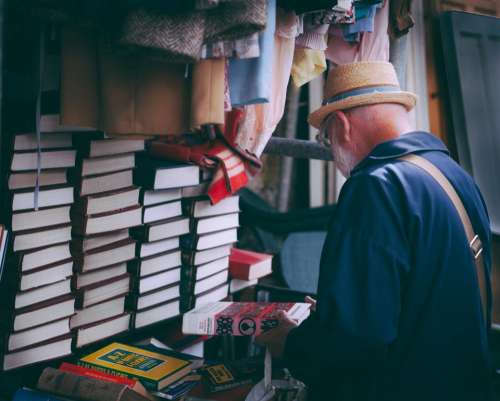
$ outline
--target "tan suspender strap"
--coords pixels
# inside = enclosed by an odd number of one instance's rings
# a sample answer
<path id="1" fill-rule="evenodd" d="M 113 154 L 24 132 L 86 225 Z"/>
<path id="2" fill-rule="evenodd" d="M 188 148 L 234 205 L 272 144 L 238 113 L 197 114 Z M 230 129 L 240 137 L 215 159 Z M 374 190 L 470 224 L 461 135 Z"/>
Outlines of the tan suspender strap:
<path id="1" fill-rule="evenodd" d="M 488 321 L 487 316 L 487 296 L 485 271 L 482 258 L 482 253 L 483 249 L 481 241 L 475 233 L 468 214 L 460 198 L 449 181 L 437 167 L 426 159 L 414 154 L 409 154 L 400 158 L 400 159 L 411 163 L 419 167 L 428 173 L 442 188 L 448 196 L 457 210 L 466 234 L 475 264 L 477 280 L 479 287 L 484 321 L 486 325 Z"/>

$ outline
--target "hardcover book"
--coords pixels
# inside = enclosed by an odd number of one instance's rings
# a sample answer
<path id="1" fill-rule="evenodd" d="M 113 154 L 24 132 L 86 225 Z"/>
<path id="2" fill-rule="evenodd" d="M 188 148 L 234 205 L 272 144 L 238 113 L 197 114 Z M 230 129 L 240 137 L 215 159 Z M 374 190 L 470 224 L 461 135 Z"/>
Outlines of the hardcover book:
<path id="1" fill-rule="evenodd" d="M 205 234 L 204 235 L 188 234 L 181 237 L 181 248 L 187 251 L 191 250 L 198 251 L 206 250 L 217 247 L 230 244 L 237 242 L 237 228 L 226 230 Z"/>
<path id="2" fill-rule="evenodd" d="M 191 219 L 191 232 L 199 234 L 204 234 L 239 227 L 239 213 L 233 213 L 229 214 L 222 215 L 199 219 Z"/>
<path id="3" fill-rule="evenodd" d="M 284 311 L 290 319 L 294 320 L 299 324 L 309 316 L 309 311 L 310 305 L 306 303 L 269 303 L 247 302 L 214 302 L 206 305 L 186 313 L 183 317 L 183 323 L 182 330 L 184 334 L 211 335 L 233 335 L 237 336 L 258 335 L 272 328 L 276 327 L 278 323 L 277 314 L 278 311 Z"/>
<path id="4" fill-rule="evenodd" d="M 129 263 L 129 269 L 134 272 L 137 277 L 142 277 L 154 274 L 176 267 L 181 266 L 181 253 L 179 250 L 176 250 L 148 257 Z"/>
<path id="5" fill-rule="evenodd" d="M 68 204 L 67 206 L 44 208 L 34 211 L 21 212 L 12 214 L 12 221 L 11 228 L 13 232 L 37 229 L 42 229 L 47 227 L 70 223 L 70 207 Z"/>
<path id="6" fill-rule="evenodd" d="M 74 178 L 75 181 L 79 182 L 79 196 L 93 195 L 105 192 L 115 191 L 120 189 L 132 187 L 133 185 L 133 170 L 125 170 L 122 171 L 99 175 L 89 177 L 85 177 L 81 179 Z"/>
<path id="7" fill-rule="evenodd" d="M 135 310 L 139 311 L 165 302 L 171 301 L 180 297 L 180 286 L 176 283 L 175 283 L 154 290 L 150 292 L 143 294 L 138 294 L 130 295 L 128 300 L 129 306 Z"/>
<path id="8" fill-rule="evenodd" d="M 79 137 L 75 137 L 75 141 L 78 149 L 79 154 L 83 157 L 91 157 L 89 158 L 108 156 L 131 153 L 143 151 L 145 148 L 145 141 L 141 139 L 97 139 L 88 141 L 88 138 Z M 99 134 L 95 136 L 103 136 Z M 82 139 L 81 142 L 77 140 Z"/>
<path id="9" fill-rule="evenodd" d="M 191 369 L 191 361 L 170 356 L 168 353 L 163 353 L 161 349 L 154 352 L 139 347 L 118 343 L 113 343 L 89 355 L 82 358 L 78 361 L 78 365 L 106 372 L 139 380 L 149 390 L 156 391 L 167 386 L 190 373 Z"/>
<path id="10" fill-rule="evenodd" d="M 63 362 L 59 368 L 59 371 L 71 373 L 75 375 L 88 377 L 103 381 L 111 382 L 120 384 L 125 385 L 136 392 L 150 399 L 148 395 L 146 390 L 139 381 L 119 376 L 107 374 L 103 372 L 64 362 Z"/>
<path id="11" fill-rule="evenodd" d="M 135 314 L 134 328 L 140 328 L 148 326 L 177 316 L 180 314 L 180 304 L 178 300 L 174 300 L 166 303 L 159 304 L 143 310 L 139 311 Z"/>
<path id="12" fill-rule="evenodd" d="M 80 273 L 87 272 L 109 266 L 133 260 L 135 256 L 136 241 L 135 241 L 130 238 L 82 253 L 72 253 L 75 261 L 75 270 Z"/>
<path id="13" fill-rule="evenodd" d="M 56 150 L 54 151 L 42 151 L 40 164 L 42 169 L 48 169 L 67 168 L 75 166 L 76 154 L 76 150 Z M 11 166 L 11 170 L 15 172 L 20 171 L 25 171 L 36 170 L 38 165 L 38 152 L 17 152 L 13 154 Z"/>
<path id="14" fill-rule="evenodd" d="M 253 360 L 239 360 L 241 361 L 224 362 L 215 362 L 208 364 L 200 370 L 202 376 L 205 383 L 208 388 L 209 392 L 216 392 L 223 391 L 247 384 L 250 384 L 257 381 L 263 377 L 263 361 Z"/>
<path id="15" fill-rule="evenodd" d="M 162 189 L 179 188 L 187 186 L 199 185 L 199 167 L 193 164 L 179 163 L 166 161 L 154 160 L 147 157 L 138 157 L 137 164 L 139 168 L 136 173 L 135 179 L 138 184 L 148 189 L 158 190 Z"/>
<path id="16" fill-rule="evenodd" d="M 119 297 L 96 304 L 82 309 L 76 310 L 76 313 L 70 318 L 70 326 L 72 330 L 77 328 L 95 323 L 117 316 L 122 315 L 125 311 L 125 296 L 119 296 Z"/>
<path id="17" fill-rule="evenodd" d="M 66 356 L 71 354 L 71 349 L 72 339 L 70 334 L 59 339 L 50 340 L 45 343 L 32 347 L 10 353 L 4 355 L 3 364 L 3 370 L 9 370 L 61 357 Z"/>
<path id="18" fill-rule="evenodd" d="M 71 251 L 74 252 L 81 253 L 115 243 L 122 240 L 130 238 L 129 233 L 129 229 L 120 230 L 107 233 L 90 236 L 73 236 L 71 243 Z"/>
<path id="19" fill-rule="evenodd" d="M 19 254 L 18 265 L 22 272 L 27 272 L 31 270 L 39 268 L 71 258 L 69 242 L 29 252 L 23 252 Z"/>
<path id="20" fill-rule="evenodd" d="M 237 213 L 240 211 L 239 206 L 239 196 L 232 196 L 224 199 L 215 205 L 211 205 L 210 200 L 186 200 L 183 202 L 183 206 L 185 214 L 195 218 L 202 218 L 220 215 L 233 213 Z"/>
<path id="21" fill-rule="evenodd" d="M 25 133 L 23 134 L 18 134 L 14 136 L 14 151 L 22 151 L 37 150 L 39 146 L 42 149 L 47 149 L 70 148 L 72 145 L 72 135 L 69 133 L 45 133 L 40 136 L 39 142 L 35 133 Z"/>
<path id="22" fill-rule="evenodd" d="M 15 332 L 24 330 L 68 317 L 72 316 L 75 312 L 75 300 L 73 294 L 67 294 L 62 296 L 18 310 L 14 312 L 11 311 L 5 312 L 5 316 L 11 316 L 11 318 L 3 321 L 4 324 L 6 324 L 6 328 Z"/>
<path id="23" fill-rule="evenodd" d="M 104 174 L 109 173 L 131 169 L 135 167 L 135 153 L 127 153 L 129 154 L 124 154 L 85 159 L 77 160 L 79 174 L 83 177 L 88 176 Z"/>
<path id="24" fill-rule="evenodd" d="M 184 252 L 182 255 L 182 263 L 185 265 L 190 265 L 195 266 L 208 263 L 215 260 L 231 255 L 230 254 L 232 246 L 231 244 L 218 247 L 200 251 Z"/>
<path id="25" fill-rule="evenodd" d="M 37 384 L 37 389 L 61 396 L 82 401 L 147 401 L 146 394 L 142 395 L 132 389 L 126 384 L 94 378 L 48 367 L 42 372 Z"/>
<path id="26" fill-rule="evenodd" d="M 14 252 L 23 251 L 42 248 L 47 246 L 65 243 L 71 241 L 71 225 L 68 223 L 41 230 L 37 229 L 33 230 L 28 230 L 19 232 L 14 236 L 13 247 Z"/>
<path id="27" fill-rule="evenodd" d="M 92 215 L 114 211 L 128 208 L 139 204 L 139 195 L 140 189 L 137 187 L 131 187 L 92 195 L 79 198 L 75 203 L 74 207 L 74 211 L 82 215 Z"/>
<path id="28" fill-rule="evenodd" d="M 63 362 L 59 368 L 60 371 L 64 372 L 68 372 L 76 375 L 88 377 L 93 378 L 100 380 L 112 382 L 126 385 L 131 388 L 133 388 L 137 382 L 136 380 L 114 375 L 108 374 L 104 372 L 98 371 L 94 369 L 87 368 L 69 363 Z"/>
<path id="29" fill-rule="evenodd" d="M 272 273 L 272 261 L 273 255 L 235 248 L 232 248 L 229 260 L 229 268 L 231 277 L 236 279 L 245 280 L 252 280 L 264 277 Z"/>
<path id="30" fill-rule="evenodd" d="M 158 190 L 143 190 L 141 193 L 141 204 L 144 206 L 148 206 L 163 203 L 169 202 L 181 199 L 181 188 L 170 188 L 172 189 Z"/>
<path id="31" fill-rule="evenodd" d="M 258 284 L 258 279 L 250 280 L 231 279 L 230 282 L 230 293 L 233 294 L 243 290 L 247 288 L 252 287 Z"/>
<path id="32" fill-rule="evenodd" d="M 76 332 L 76 337 L 75 346 L 79 348 L 84 346 L 116 335 L 128 331 L 130 327 L 131 315 L 126 312 L 121 315 L 108 318 L 104 320 L 79 327 Z"/>
<path id="33" fill-rule="evenodd" d="M 181 297 L 181 310 L 183 313 L 194 308 L 198 308 L 202 306 L 220 301 L 224 299 L 228 296 L 229 284 L 226 283 L 220 286 L 216 287 L 196 296 L 192 293 Z"/>
<path id="34" fill-rule="evenodd" d="M 69 317 L 49 323 L 19 332 L 12 333 L 8 336 L 7 345 L 7 351 L 13 351 L 27 348 L 70 333 Z"/>
<path id="35" fill-rule="evenodd" d="M 83 235 L 91 235 L 121 230 L 141 225 L 142 223 L 142 209 L 140 205 L 136 205 L 119 210 L 91 215 L 83 216 L 77 213 L 73 214 L 72 218 L 74 222 L 74 229 L 76 234 Z"/>
<path id="36" fill-rule="evenodd" d="M 175 217 L 170 219 L 161 221 L 151 224 L 146 224 L 132 231 L 135 236 L 145 241 L 150 242 L 180 236 L 189 233 L 189 218 L 179 217 Z"/>
<path id="37" fill-rule="evenodd" d="M 24 172 L 10 173 L 8 181 L 8 190 L 15 190 L 32 188 L 36 187 L 37 171 L 28 171 Z M 38 178 L 39 186 L 40 188 L 48 186 L 54 186 L 66 184 L 68 183 L 67 173 L 67 169 L 54 169 L 52 170 L 42 170 Z"/>
<path id="38" fill-rule="evenodd" d="M 51 187 L 45 187 L 40 189 L 38 195 L 38 207 L 43 208 L 66 205 L 73 203 L 74 199 L 73 187 L 69 186 L 53 186 Z M 29 188 L 13 192 L 12 195 L 12 211 L 30 210 L 34 210 L 34 189 Z"/>

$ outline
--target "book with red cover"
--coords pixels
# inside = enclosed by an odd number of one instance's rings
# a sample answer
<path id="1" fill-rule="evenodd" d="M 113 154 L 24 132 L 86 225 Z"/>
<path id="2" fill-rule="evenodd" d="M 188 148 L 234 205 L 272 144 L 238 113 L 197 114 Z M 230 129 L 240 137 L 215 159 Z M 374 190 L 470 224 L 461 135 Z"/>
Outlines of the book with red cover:
<path id="1" fill-rule="evenodd" d="M 205 305 L 188 312 L 183 317 L 182 330 L 184 334 L 213 335 L 230 335 L 237 336 L 258 335 L 277 326 L 278 322 L 277 313 L 280 311 L 284 311 L 290 319 L 295 320 L 299 325 L 309 316 L 310 310 L 310 305 L 306 303 L 271 303 L 249 302 L 213 302 Z"/>
<path id="2" fill-rule="evenodd" d="M 67 372 L 75 375 L 82 376 L 103 381 L 115 383 L 125 385 L 140 394 L 148 398 L 151 398 L 142 384 L 137 380 L 122 376 L 114 375 L 93 369 L 80 366 L 65 362 L 63 362 L 60 366 L 58 370 L 63 372 Z"/>
<path id="3" fill-rule="evenodd" d="M 272 273 L 272 261 L 273 255 L 235 248 L 232 248 L 229 260 L 229 269 L 231 277 L 242 280 L 252 280 L 263 277 Z"/>
<path id="4" fill-rule="evenodd" d="M 60 365 L 59 370 L 75 374 L 80 376 L 84 376 L 94 378 L 100 380 L 106 381 L 113 382 L 126 385 L 130 387 L 133 387 L 137 381 L 129 378 L 110 374 L 92 369 L 80 366 L 65 362 Z"/>

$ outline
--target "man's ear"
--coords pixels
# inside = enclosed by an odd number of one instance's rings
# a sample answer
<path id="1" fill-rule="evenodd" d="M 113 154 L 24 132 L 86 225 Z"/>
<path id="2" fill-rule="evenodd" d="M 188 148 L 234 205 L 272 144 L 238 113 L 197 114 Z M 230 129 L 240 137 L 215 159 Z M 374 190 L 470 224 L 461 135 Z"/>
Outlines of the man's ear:
<path id="1" fill-rule="evenodd" d="M 349 120 L 346 115 L 343 111 L 338 111 L 334 112 L 334 116 L 335 114 L 334 123 L 334 129 L 337 139 L 337 143 L 343 145 L 351 142 L 351 125 Z"/>

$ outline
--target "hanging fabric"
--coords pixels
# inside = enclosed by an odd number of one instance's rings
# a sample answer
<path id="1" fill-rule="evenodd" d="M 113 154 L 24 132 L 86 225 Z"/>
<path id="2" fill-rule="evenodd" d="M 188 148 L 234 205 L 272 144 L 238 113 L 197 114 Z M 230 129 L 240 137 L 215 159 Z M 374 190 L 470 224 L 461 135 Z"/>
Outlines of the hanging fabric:
<path id="1" fill-rule="evenodd" d="M 226 61 L 223 57 L 218 59 L 199 60 L 193 67 L 192 79 L 190 125 L 191 130 L 199 130 L 203 124 L 224 124 L 225 120 L 225 69 Z"/>
<path id="2" fill-rule="evenodd" d="M 267 0 L 229 0 L 208 5 L 201 4 L 178 13 L 173 13 L 158 7 L 145 7 L 129 10 L 126 15 L 117 34 L 119 43 L 123 49 L 148 57 L 155 58 L 170 62 L 191 63 L 201 58 L 211 58 L 211 52 L 220 52 L 221 48 L 213 47 L 212 43 L 222 43 L 224 56 L 229 56 L 225 51 L 233 53 L 229 48 L 231 43 L 237 46 L 234 50 L 246 57 L 242 48 L 246 44 L 237 40 L 245 40 L 254 34 L 262 31 L 266 28 L 267 18 Z M 227 45 L 227 50 L 223 48 Z M 255 52 L 255 46 L 252 51 Z"/>
<path id="3" fill-rule="evenodd" d="M 129 57 L 115 53 L 103 40 L 99 40 L 96 35 L 81 28 L 67 26 L 63 30 L 62 51 L 61 124 L 71 126 L 90 127 L 102 130 L 111 135 L 167 135 L 184 133 L 189 127 L 190 99 L 190 82 L 185 76 L 185 65 L 166 63 L 149 59 Z"/>
<path id="4" fill-rule="evenodd" d="M 246 149 L 257 157 L 260 157 L 266 145 L 276 128 L 283 115 L 286 99 L 286 93 L 291 71 L 294 54 L 295 44 L 295 38 L 297 34 L 299 22 L 298 18 L 294 12 L 285 12 L 279 8 L 277 18 L 277 26 L 274 41 L 275 51 L 273 57 L 273 61 L 270 69 L 272 73 L 270 99 L 269 103 L 246 106 L 243 119 L 239 127 L 235 141 L 240 148 Z"/>
<path id="5" fill-rule="evenodd" d="M 390 0 L 390 18 L 389 19 L 390 23 L 389 30 L 390 34 L 394 37 L 399 37 L 404 35 L 408 33 L 410 29 L 414 26 L 414 20 L 411 14 L 411 8 L 412 0 Z M 385 1 L 389 2 L 389 0 Z"/>
<path id="6" fill-rule="evenodd" d="M 229 63 L 229 83 L 231 100 L 233 106 L 240 106 L 252 104 L 269 102 L 270 92 L 270 83 L 272 79 L 271 70 L 268 66 L 272 63 L 274 50 L 274 41 L 276 14 L 276 0 L 267 0 L 267 16 L 266 29 L 259 36 L 260 55 L 258 58 L 246 59 L 232 59 Z"/>
<path id="7" fill-rule="evenodd" d="M 325 53 L 327 59 L 338 65 L 361 61 L 389 61 L 389 46 L 390 42 L 388 33 L 389 1 L 386 1 L 382 8 L 378 9 L 375 15 L 373 25 L 373 32 L 362 32 L 359 43 L 353 43 L 345 41 L 343 32 L 341 27 L 337 26 L 332 26 L 329 31 L 328 47 Z"/>

